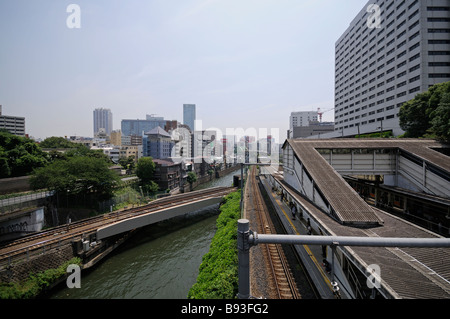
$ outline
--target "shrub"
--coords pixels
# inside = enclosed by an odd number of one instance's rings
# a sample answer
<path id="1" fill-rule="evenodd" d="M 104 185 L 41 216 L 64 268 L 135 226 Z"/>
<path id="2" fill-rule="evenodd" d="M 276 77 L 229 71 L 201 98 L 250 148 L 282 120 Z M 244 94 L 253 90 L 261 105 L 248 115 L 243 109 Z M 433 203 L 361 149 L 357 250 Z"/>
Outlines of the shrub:
<path id="1" fill-rule="evenodd" d="M 31 299 L 36 297 L 48 288 L 58 280 L 67 274 L 66 272 L 67 268 L 70 264 L 75 264 L 80 265 L 81 261 L 79 258 L 75 257 L 68 261 L 56 269 L 49 269 L 43 272 L 35 274 L 30 274 L 29 278 L 25 282 L 21 283 L 8 283 L 0 285 L 0 299 Z"/>
<path id="2" fill-rule="evenodd" d="M 191 288 L 188 294 L 188 299 L 234 299 L 238 291 L 238 263 L 237 240 L 237 222 L 240 217 L 240 192 L 234 192 L 227 196 L 224 203 L 220 208 L 221 213 L 217 220 L 217 230 L 215 235 L 212 240 L 209 252 L 203 256 L 202 262 L 200 266 L 197 281 Z"/>

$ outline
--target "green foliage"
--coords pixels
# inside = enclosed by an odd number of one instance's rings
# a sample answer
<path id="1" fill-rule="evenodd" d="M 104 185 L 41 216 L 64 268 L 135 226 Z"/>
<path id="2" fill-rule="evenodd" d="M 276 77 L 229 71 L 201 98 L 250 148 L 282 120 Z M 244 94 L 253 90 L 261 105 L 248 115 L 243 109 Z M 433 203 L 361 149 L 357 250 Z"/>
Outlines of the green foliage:
<path id="1" fill-rule="evenodd" d="M 36 297 L 51 285 L 68 273 L 66 271 L 68 266 L 72 264 L 81 265 L 81 258 L 75 257 L 68 261 L 56 269 L 49 269 L 43 272 L 35 274 L 30 274 L 29 278 L 25 282 L 19 283 L 4 283 L 0 284 L 0 299 L 31 299 Z"/>
<path id="2" fill-rule="evenodd" d="M 360 135 L 356 135 L 355 138 L 388 138 L 393 137 L 393 133 L 390 131 L 386 132 L 378 133 L 364 134 Z"/>
<path id="3" fill-rule="evenodd" d="M 140 158 L 137 164 L 136 170 L 136 174 L 138 177 L 140 181 L 141 185 L 145 185 L 150 184 L 153 178 L 154 171 L 156 166 L 151 157 L 144 157 Z"/>
<path id="4" fill-rule="evenodd" d="M 113 188 L 119 180 L 118 176 L 114 172 L 109 169 L 109 165 L 101 158 L 82 156 L 84 157 L 71 157 L 66 160 L 57 160 L 45 167 L 36 169 L 30 179 L 30 184 L 33 189 L 45 189 L 54 190 L 60 193 L 65 193 L 69 189 L 71 194 L 86 194 L 94 191 L 101 199 L 112 197 Z"/>
<path id="5" fill-rule="evenodd" d="M 60 149 L 77 148 L 81 145 L 70 141 L 65 138 L 61 137 L 49 137 L 40 143 L 41 148 Z"/>
<path id="6" fill-rule="evenodd" d="M 415 98 L 409 101 L 402 106 L 399 112 L 399 119 L 400 127 L 406 132 L 403 137 L 415 138 L 424 137 L 430 137 L 450 141 L 449 136 L 450 127 L 449 114 L 448 94 L 450 93 L 450 81 L 445 83 L 437 84 L 431 87 L 425 92 L 417 94 Z"/>
<path id="7" fill-rule="evenodd" d="M 202 262 L 200 266 L 197 281 L 191 288 L 188 294 L 188 299 L 235 299 L 238 291 L 238 263 L 237 240 L 237 222 L 240 217 L 240 192 L 234 192 L 227 196 L 224 203 L 220 208 L 221 213 L 217 220 L 217 232 L 212 240 L 209 252 L 203 256 Z"/>
<path id="8" fill-rule="evenodd" d="M 156 182 L 152 181 L 150 181 L 146 184 L 141 186 L 144 193 L 153 194 L 159 191 L 159 186 Z"/>
<path id="9" fill-rule="evenodd" d="M 48 163 L 47 156 L 34 141 L 28 138 L 17 136 L 5 131 L 0 131 L 0 178 L 23 176 L 31 173 L 34 168 L 45 166 Z"/>
<path id="10" fill-rule="evenodd" d="M 187 178 L 187 182 L 192 185 L 193 183 L 197 181 L 197 174 L 196 176 L 195 172 L 191 172 L 193 171 L 189 172 Z"/>
<path id="11" fill-rule="evenodd" d="M 50 149 L 54 149 L 50 151 L 48 155 L 51 161 L 61 159 L 66 159 L 72 157 L 90 157 L 103 159 L 106 163 L 112 163 L 108 156 L 104 154 L 102 150 L 91 150 L 86 146 L 82 144 L 72 142 L 62 137 L 51 137 L 46 139 L 40 143 L 40 148 Z M 69 149 L 65 153 L 59 152 L 55 149 Z"/>
<path id="12" fill-rule="evenodd" d="M 450 93 L 447 92 L 443 94 L 439 104 L 435 111 L 433 112 L 432 116 L 431 125 L 432 123 L 431 132 L 441 139 L 445 141 L 450 141 Z"/>
<path id="13" fill-rule="evenodd" d="M 134 169 L 135 163 L 135 157 L 136 156 L 132 155 L 128 157 L 123 157 L 119 158 L 119 165 L 121 165 L 123 169 L 132 170 Z"/>

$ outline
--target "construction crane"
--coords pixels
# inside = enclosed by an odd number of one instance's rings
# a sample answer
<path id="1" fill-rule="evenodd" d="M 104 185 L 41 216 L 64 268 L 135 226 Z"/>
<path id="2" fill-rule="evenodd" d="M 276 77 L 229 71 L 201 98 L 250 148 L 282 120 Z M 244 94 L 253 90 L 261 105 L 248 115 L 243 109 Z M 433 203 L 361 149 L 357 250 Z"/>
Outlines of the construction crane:
<path id="1" fill-rule="evenodd" d="M 317 113 L 318 111 L 319 118 L 319 122 L 322 122 L 322 118 L 323 114 L 324 114 L 335 109 L 335 108 L 328 109 L 322 112 L 321 113 L 321 108 L 318 108 Z"/>

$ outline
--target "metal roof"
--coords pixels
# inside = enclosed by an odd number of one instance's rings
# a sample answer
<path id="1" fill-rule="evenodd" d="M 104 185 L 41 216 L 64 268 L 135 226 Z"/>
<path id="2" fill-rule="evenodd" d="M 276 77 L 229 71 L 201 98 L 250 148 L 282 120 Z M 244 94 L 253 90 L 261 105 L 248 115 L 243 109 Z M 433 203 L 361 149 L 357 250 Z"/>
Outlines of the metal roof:
<path id="1" fill-rule="evenodd" d="M 299 161 L 304 165 L 304 169 L 310 174 L 315 184 L 325 198 L 334 210 L 335 217 L 343 224 L 361 226 L 381 225 L 383 221 L 371 206 L 364 201 L 343 178 L 319 153 L 316 149 L 400 149 L 410 153 L 428 162 L 448 171 L 450 170 L 450 162 L 448 156 L 431 149 L 436 148 L 442 148 L 446 145 L 433 140 L 411 139 L 342 139 L 320 140 L 297 139 L 295 140 L 287 140 L 283 148 L 289 143 Z"/>
<path id="2" fill-rule="evenodd" d="M 370 265 L 377 264 L 381 267 L 382 290 L 389 298 L 446 299 L 450 298 L 450 248 L 394 248 L 372 247 L 341 247 L 346 254 L 353 262 L 361 267 L 366 268 Z M 375 209 L 384 222 L 383 226 L 369 229 L 349 227 L 338 222 L 319 209 L 287 184 L 279 174 L 271 175 L 281 183 L 286 190 L 297 199 L 327 235 L 334 236 L 379 237 L 418 238 L 435 238 L 440 236 L 404 220 L 379 210 Z"/>

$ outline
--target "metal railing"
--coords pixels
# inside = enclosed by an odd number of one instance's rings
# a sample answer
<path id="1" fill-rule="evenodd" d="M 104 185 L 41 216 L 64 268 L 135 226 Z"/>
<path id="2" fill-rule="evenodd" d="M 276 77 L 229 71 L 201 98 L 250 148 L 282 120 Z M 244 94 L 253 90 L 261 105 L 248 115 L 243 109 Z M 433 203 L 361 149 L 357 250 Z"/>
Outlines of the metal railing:
<path id="1" fill-rule="evenodd" d="M 248 299 L 250 296 L 249 252 L 251 247 L 260 244 L 280 244 L 303 245 L 329 245 L 332 249 L 331 278 L 332 286 L 338 291 L 339 289 L 334 278 L 334 260 L 335 250 L 337 246 L 353 246 L 376 247 L 431 247 L 435 248 L 450 247 L 450 239 L 446 238 L 393 238 L 371 237 L 322 236 L 288 235 L 266 235 L 258 234 L 249 229 L 249 221 L 241 218 L 238 222 L 238 259 L 239 265 L 238 269 L 239 283 L 238 299 Z"/>
<path id="2" fill-rule="evenodd" d="M 42 199 L 53 196 L 56 193 L 53 191 L 45 191 L 41 192 L 37 192 L 19 196 L 10 197 L 0 200 L 0 214 L 7 213 L 26 208 L 31 207 L 30 202 Z"/>

